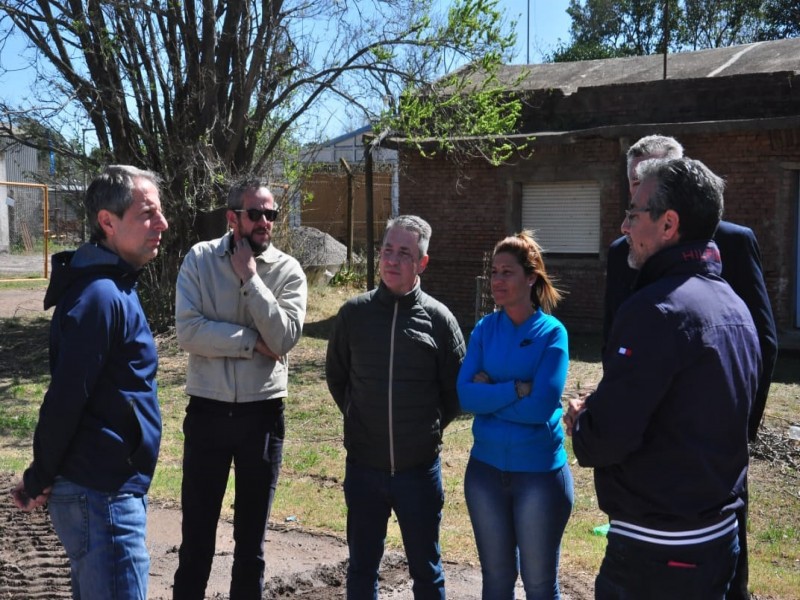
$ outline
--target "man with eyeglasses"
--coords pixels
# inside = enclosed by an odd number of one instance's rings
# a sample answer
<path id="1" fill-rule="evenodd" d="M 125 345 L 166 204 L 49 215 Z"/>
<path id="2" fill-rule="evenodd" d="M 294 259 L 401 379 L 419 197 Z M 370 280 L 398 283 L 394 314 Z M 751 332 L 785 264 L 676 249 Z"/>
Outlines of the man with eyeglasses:
<path id="1" fill-rule="evenodd" d="M 184 422 L 184 448 L 182 494 L 182 537 L 173 595 L 176 600 L 203 600 L 215 550 L 216 530 L 231 465 L 235 468 L 234 511 L 234 534 L 235 544 L 230 593 L 231 600 L 260 599 L 263 593 L 265 567 L 264 538 L 282 461 L 284 433 L 284 402 L 287 395 L 288 373 L 287 353 L 299 342 L 306 311 L 307 282 L 299 262 L 270 244 L 278 210 L 267 184 L 258 178 L 247 178 L 233 184 L 228 195 L 226 216 L 230 231 L 221 238 L 196 244 L 187 254 L 178 274 L 176 300 L 176 326 L 178 342 L 189 354 L 186 389 L 190 397 Z"/>
<path id="2" fill-rule="evenodd" d="M 763 276 L 760 250 L 754 232 L 749 228 L 722 219 L 714 235 L 722 260 L 722 276 L 747 306 L 757 328 L 763 365 L 759 387 L 751 409 L 748 425 L 748 440 L 755 441 L 764 412 L 778 351 L 777 335 L 770 302 Z M 638 272 L 630 263 L 628 239 L 624 235 L 612 243 L 608 249 L 603 334 L 603 347 L 605 347 L 618 309 L 631 294 Z M 674 138 L 661 135 L 650 135 L 640 139 L 630 147 L 627 153 L 627 171 L 631 199 L 639 185 L 636 169 L 642 161 L 657 158 L 681 158 L 684 153 L 682 145 Z M 735 577 L 726 598 L 730 600 L 747 600 L 748 598 L 747 494 L 746 488 L 744 494 L 745 503 L 738 513 L 740 554 Z"/>
<path id="3" fill-rule="evenodd" d="M 598 505 L 611 519 L 606 553 L 595 583 L 595 597 L 599 600 L 624 598 L 722 600 L 734 575 L 739 548 L 736 512 L 744 506 L 743 494 L 748 465 L 747 429 L 749 412 L 759 383 L 761 360 L 756 328 L 745 303 L 721 277 L 720 253 L 711 238 L 722 214 L 724 182 L 698 160 L 682 159 L 642 161 L 637 167 L 638 185 L 621 228 L 629 244 L 629 265 L 639 271 L 631 297 L 617 311 L 603 358 L 603 378 L 589 398 L 571 401 L 565 421 L 579 465 L 593 468 Z"/>
<path id="4" fill-rule="evenodd" d="M 455 382 L 466 349 L 459 326 L 448 308 L 421 290 L 419 277 L 430 260 L 427 252 L 432 227 L 418 216 L 406 215 L 389 220 L 380 249 L 380 287 L 345 302 L 335 320 L 327 351 L 326 372 L 328 387 L 344 418 L 344 442 L 347 452 L 344 491 L 347 508 L 347 539 L 348 543 L 347 598 L 351 600 L 378 599 L 378 577 L 390 513 L 394 511 L 402 536 L 416 600 L 445 600 L 445 583 L 438 537 L 444 499 L 439 457 L 444 429 L 460 411 Z"/>

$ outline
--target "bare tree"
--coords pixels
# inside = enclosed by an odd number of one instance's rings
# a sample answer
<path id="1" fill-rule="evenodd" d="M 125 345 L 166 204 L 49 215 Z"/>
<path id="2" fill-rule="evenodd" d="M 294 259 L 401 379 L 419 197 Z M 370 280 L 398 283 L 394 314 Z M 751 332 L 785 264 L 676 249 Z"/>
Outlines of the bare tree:
<path id="1" fill-rule="evenodd" d="M 244 172 L 267 172 L 281 149 L 296 133 L 316 130 L 314 107 L 337 98 L 350 118 L 374 119 L 389 106 L 395 106 L 403 91 L 426 85 L 458 65 L 505 57 L 513 45 L 513 36 L 505 35 L 495 0 L 455 0 L 446 12 L 437 15 L 434 0 L 112 0 L 0 0 L 0 50 L 12 35 L 22 35 L 29 43 L 31 66 L 37 72 L 37 87 L 21 107 L 0 100 L 0 133 L 17 136 L 19 118 L 41 123 L 49 130 L 72 131 L 54 150 L 62 155 L 80 157 L 85 150 L 78 140 L 92 130 L 100 150 L 92 155 L 91 163 L 122 162 L 150 168 L 164 175 L 166 184 L 163 202 L 172 228 L 165 254 L 173 258 L 153 285 L 171 288 L 180 255 L 194 240 L 194 214 L 217 206 L 221 188 L 228 178 Z M 24 142 L 44 149 L 50 142 L 27 134 Z"/>

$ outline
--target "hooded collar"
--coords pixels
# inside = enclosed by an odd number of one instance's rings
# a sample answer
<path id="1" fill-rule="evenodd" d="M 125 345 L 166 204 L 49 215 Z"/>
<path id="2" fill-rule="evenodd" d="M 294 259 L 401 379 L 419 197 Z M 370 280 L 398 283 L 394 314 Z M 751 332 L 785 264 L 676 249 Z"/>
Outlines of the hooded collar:
<path id="1" fill-rule="evenodd" d="M 134 268 L 115 253 L 101 244 L 90 242 L 80 246 L 77 250 L 60 252 L 51 256 L 51 275 L 44 300 L 44 306 L 45 310 L 57 304 L 66 291 L 76 280 L 90 275 L 94 277 L 107 277 L 113 279 L 129 278 L 132 285 L 136 283 L 140 270 Z"/>

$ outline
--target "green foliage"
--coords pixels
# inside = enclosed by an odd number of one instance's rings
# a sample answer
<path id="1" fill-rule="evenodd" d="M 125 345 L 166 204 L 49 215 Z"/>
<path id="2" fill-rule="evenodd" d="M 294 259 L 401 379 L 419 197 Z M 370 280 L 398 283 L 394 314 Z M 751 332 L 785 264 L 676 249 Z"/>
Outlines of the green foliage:
<path id="1" fill-rule="evenodd" d="M 504 138 L 517 132 L 523 105 L 518 96 L 509 94 L 505 86 L 499 82 L 495 73 L 488 71 L 484 73 L 485 77 L 478 85 L 481 89 L 471 89 L 473 82 L 465 70 L 445 78 L 439 82 L 447 90 L 444 94 L 437 91 L 408 90 L 401 96 L 399 112 L 390 119 L 392 129 L 402 133 L 413 144 L 423 156 L 432 156 L 441 151 L 454 154 L 462 154 L 467 157 L 478 156 L 485 158 L 490 164 L 499 165 L 506 161 L 517 151 L 524 148 L 525 142 L 514 144 Z"/>
<path id="2" fill-rule="evenodd" d="M 683 18 L 679 26 L 678 39 L 680 47 L 692 50 L 707 48 L 723 47 L 757 41 L 764 26 L 761 0 L 684 0 Z"/>
<path id="3" fill-rule="evenodd" d="M 328 284 L 334 287 L 359 288 L 366 289 L 366 269 L 364 265 L 355 263 L 352 267 L 342 266 L 330 280 Z"/>
<path id="4" fill-rule="evenodd" d="M 481 47 L 482 53 L 479 59 L 431 84 L 411 85 L 402 91 L 397 106 L 383 112 L 377 130 L 392 132 L 408 141 L 424 156 L 433 156 L 442 151 L 464 159 L 480 157 L 495 165 L 500 165 L 525 146 L 525 140 L 517 144 L 511 143 L 506 137 L 516 133 L 522 112 L 522 102 L 516 95 L 508 93 L 509 82 L 500 81 L 498 74 L 503 59 L 516 41 L 512 23 L 512 33 L 503 33 L 502 15 L 497 7 L 497 0 L 457 0 L 449 10 L 448 19 L 441 29 L 455 39 L 469 40 L 473 48 Z"/>
<path id="5" fill-rule="evenodd" d="M 800 35 L 800 5 L 793 0 L 666 0 L 571 0 L 567 12 L 572 19 L 570 43 L 562 45 L 547 59 L 554 62 L 646 55 L 664 52 L 665 44 L 670 52 L 722 47 Z M 668 14 L 668 21 L 665 27 L 665 18 Z"/>
<path id="6" fill-rule="evenodd" d="M 545 62 L 570 62 L 624 57 L 630 55 L 625 49 L 612 47 L 596 42 L 579 43 L 575 42 L 570 45 L 561 43 L 551 55 L 545 56 Z"/>
<path id="7" fill-rule="evenodd" d="M 570 5 L 566 12 L 572 17 L 571 33 L 574 45 L 584 49 L 612 48 L 620 50 L 622 56 L 633 55 L 645 55 L 663 51 L 664 13 L 664 0 L 587 0 L 583 3 L 579 0 L 570 0 Z M 673 39 L 678 25 L 678 0 L 668 0 L 670 38 Z"/>
<path id="8" fill-rule="evenodd" d="M 760 39 L 766 40 L 787 38 L 800 36 L 800 4 L 795 0 L 772 0 L 764 3 L 763 11 L 764 19 L 764 28 L 760 33 Z"/>
<path id="9" fill-rule="evenodd" d="M 37 418 L 30 415 L 11 414 L 4 408 L 0 410 L 0 431 L 5 435 L 10 435 L 18 439 L 28 438 L 32 436 L 37 422 Z"/>

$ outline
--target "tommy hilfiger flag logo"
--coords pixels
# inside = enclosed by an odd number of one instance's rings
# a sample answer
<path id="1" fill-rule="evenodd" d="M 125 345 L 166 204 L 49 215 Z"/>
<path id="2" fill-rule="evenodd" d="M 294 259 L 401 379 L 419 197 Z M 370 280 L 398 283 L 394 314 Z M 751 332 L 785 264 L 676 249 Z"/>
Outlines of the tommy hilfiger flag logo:
<path id="1" fill-rule="evenodd" d="M 619 346 L 618 353 L 618 354 L 626 356 L 630 356 L 632 355 L 632 351 L 630 348 L 620 347 Z"/>

